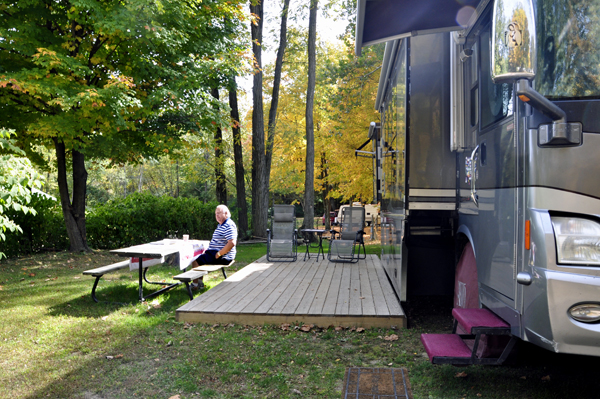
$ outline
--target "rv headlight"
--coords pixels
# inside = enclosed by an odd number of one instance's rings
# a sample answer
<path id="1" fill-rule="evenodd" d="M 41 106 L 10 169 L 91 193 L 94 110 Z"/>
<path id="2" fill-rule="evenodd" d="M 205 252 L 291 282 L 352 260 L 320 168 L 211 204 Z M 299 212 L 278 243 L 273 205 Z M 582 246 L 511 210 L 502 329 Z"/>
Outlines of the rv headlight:
<path id="1" fill-rule="evenodd" d="M 558 263 L 565 264 L 594 265 L 600 265 L 600 224 L 594 221 L 580 218 L 558 217 L 552 217 L 557 249 Z"/>
<path id="2" fill-rule="evenodd" d="M 590 303 L 586 303 L 573 306 L 568 310 L 569 315 L 574 319 L 581 322 L 590 323 L 600 321 L 600 304 Z"/>

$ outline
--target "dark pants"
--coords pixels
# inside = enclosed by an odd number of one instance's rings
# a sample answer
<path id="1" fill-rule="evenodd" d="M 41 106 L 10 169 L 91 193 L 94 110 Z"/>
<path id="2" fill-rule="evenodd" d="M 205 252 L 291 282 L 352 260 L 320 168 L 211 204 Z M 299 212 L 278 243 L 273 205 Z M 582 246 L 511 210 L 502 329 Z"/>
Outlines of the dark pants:
<path id="1" fill-rule="evenodd" d="M 221 257 L 217 259 L 216 256 L 218 250 L 207 250 L 195 260 L 200 265 L 224 265 L 228 264 L 232 261 Z"/>
<path id="2" fill-rule="evenodd" d="M 199 265 L 225 265 L 229 264 L 232 260 L 228 260 L 221 257 L 217 259 L 216 256 L 218 250 L 207 250 L 195 260 Z M 203 285 L 202 280 L 204 279 L 200 276 L 200 280 L 193 280 L 201 285 L 199 286 L 202 287 Z"/>

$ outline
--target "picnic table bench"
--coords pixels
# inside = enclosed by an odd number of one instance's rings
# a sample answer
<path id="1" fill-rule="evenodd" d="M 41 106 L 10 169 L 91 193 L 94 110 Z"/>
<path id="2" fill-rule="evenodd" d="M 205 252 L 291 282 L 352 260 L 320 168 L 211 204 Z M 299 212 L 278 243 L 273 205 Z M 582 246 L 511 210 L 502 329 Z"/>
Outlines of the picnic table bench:
<path id="1" fill-rule="evenodd" d="M 205 271 L 191 270 L 180 274 L 173 277 L 173 279 L 178 280 L 185 283 L 188 294 L 191 300 L 193 300 L 193 295 L 190 283 L 194 280 L 198 279 L 209 273 Z"/>
<path id="2" fill-rule="evenodd" d="M 104 266 L 84 271 L 83 274 L 86 275 L 90 275 L 96 277 L 93 286 L 91 295 L 93 300 L 97 303 L 99 302 L 95 295 L 96 288 L 101 277 L 105 274 L 120 270 L 124 268 L 129 268 L 129 260 L 123 261 Z"/>
<path id="3" fill-rule="evenodd" d="M 198 271 L 210 272 L 214 271 L 221 270 L 223 275 L 225 279 L 227 278 L 226 269 L 227 268 L 231 266 L 235 263 L 234 259 L 227 264 L 213 265 L 205 265 L 197 266 L 191 270 Z"/>

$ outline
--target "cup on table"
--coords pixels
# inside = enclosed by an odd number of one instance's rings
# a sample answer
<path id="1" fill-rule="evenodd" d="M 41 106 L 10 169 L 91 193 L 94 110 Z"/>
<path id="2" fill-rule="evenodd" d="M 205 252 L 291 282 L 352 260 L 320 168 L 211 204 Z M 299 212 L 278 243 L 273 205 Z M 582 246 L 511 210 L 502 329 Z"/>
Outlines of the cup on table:
<path id="1" fill-rule="evenodd" d="M 185 234 L 184 236 L 183 234 L 183 239 L 184 241 L 188 241 L 189 239 L 189 235 Z"/>

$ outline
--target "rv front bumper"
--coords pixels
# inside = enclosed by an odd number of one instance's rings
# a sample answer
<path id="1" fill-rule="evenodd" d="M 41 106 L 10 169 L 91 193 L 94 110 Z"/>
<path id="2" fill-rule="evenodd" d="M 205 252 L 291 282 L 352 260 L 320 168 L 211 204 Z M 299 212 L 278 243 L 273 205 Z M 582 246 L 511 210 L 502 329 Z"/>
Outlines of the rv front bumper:
<path id="1" fill-rule="evenodd" d="M 538 276 L 544 276 L 546 281 L 549 318 L 551 329 L 544 339 L 546 347 L 558 353 L 565 353 L 600 356 L 600 322 L 588 323 L 575 320 L 569 313 L 569 309 L 575 305 L 585 303 L 600 303 L 600 277 L 566 272 L 552 271 L 538 268 Z"/>

